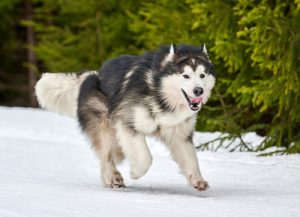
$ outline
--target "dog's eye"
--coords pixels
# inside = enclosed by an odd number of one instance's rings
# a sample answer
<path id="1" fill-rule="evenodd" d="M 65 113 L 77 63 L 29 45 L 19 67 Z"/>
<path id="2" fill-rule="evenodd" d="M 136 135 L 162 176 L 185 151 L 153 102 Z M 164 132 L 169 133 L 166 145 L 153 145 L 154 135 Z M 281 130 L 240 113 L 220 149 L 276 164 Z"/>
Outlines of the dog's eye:
<path id="1" fill-rule="evenodd" d="M 211 68 L 210 67 L 209 74 L 214 74 L 214 70 L 215 69 Z"/>
<path id="2" fill-rule="evenodd" d="M 190 76 L 185 74 L 185 75 L 182 76 L 186 79 L 189 79 L 190 77 Z"/>
<path id="3" fill-rule="evenodd" d="M 200 78 L 204 78 L 206 76 L 204 74 L 200 74 Z"/>

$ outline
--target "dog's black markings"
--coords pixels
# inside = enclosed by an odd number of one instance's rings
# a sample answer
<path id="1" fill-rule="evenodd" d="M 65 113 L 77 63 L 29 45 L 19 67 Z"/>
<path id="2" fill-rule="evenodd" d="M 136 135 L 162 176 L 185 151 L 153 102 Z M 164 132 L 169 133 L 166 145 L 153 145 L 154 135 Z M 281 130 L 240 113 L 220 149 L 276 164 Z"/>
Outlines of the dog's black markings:
<path id="1" fill-rule="evenodd" d="M 123 136 L 117 135 L 125 133 L 128 138 L 130 136 L 127 131 L 133 135 L 142 133 L 147 134 L 156 135 L 162 138 L 171 136 L 173 135 L 163 135 L 165 128 L 170 126 L 158 120 L 166 114 L 174 112 L 181 112 L 182 110 L 176 108 L 172 98 L 167 99 L 168 95 L 163 87 L 163 83 L 169 75 L 180 75 L 172 77 L 183 79 L 181 75 L 185 66 L 190 66 L 195 72 L 199 64 L 204 66 L 205 70 L 200 76 L 214 75 L 214 69 L 202 47 L 197 47 L 182 45 L 177 47 L 173 46 L 166 46 L 157 51 L 149 52 L 139 56 L 123 55 L 107 61 L 98 72 L 88 76 L 83 82 L 81 86 L 78 98 L 78 107 L 77 114 L 80 126 L 90 140 L 93 147 L 97 153 L 101 155 L 101 161 L 102 177 L 105 184 L 109 186 L 124 187 L 122 175 L 116 169 L 115 164 L 121 161 L 123 156 L 122 151 L 120 147 L 115 146 Z M 187 143 L 192 146 L 194 115 L 193 119 L 188 118 L 182 127 L 187 127 L 188 132 L 184 128 L 179 143 Z M 136 108 L 142 108 L 142 117 L 137 117 L 148 119 L 140 126 L 135 125 L 139 119 L 135 120 L 137 113 Z M 203 190 L 208 187 L 205 181 L 199 180 L 195 186 L 198 190 Z M 199 104 L 183 91 L 183 93 L 190 105 L 194 103 Z M 154 124 L 148 131 L 139 127 L 147 127 L 147 121 Z M 189 109 L 194 107 L 195 115 L 199 108 L 195 105 Z M 173 115 L 165 117 L 177 118 L 177 113 Z M 124 125 L 124 131 L 119 131 Z M 215 85 L 213 80 L 210 85 Z"/>
<path id="2" fill-rule="evenodd" d="M 118 109 L 123 106 L 137 105 L 144 102 L 142 99 L 151 94 L 159 108 L 161 113 L 175 112 L 175 108 L 171 106 L 161 92 L 162 88 L 162 78 L 174 73 L 182 73 L 184 66 L 189 65 L 195 70 L 199 63 L 205 67 L 205 73 L 214 74 L 213 66 L 209 60 L 207 55 L 203 52 L 203 47 L 196 47 L 184 45 L 181 45 L 177 47 L 174 46 L 174 60 L 167 62 L 166 64 L 162 64 L 164 60 L 170 51 L 170 46 L 163 46 L 160 50 L 152 52 L 147 52 L 142 56 L 123 55 L 107 61 L 98 72 L 98 75 L 90 75 L 82 84 L 78 100 L 79 108 L 87 100 L 84 98 L 90 98 L 90 94 L 95 95 L 96 98 L 101 98 L 106 97 L 108 111 L 111 115 Z M 80 114 L 80 109 L 78 109 L 79 119 L 80 124 L 84 126 L 86 125 L 86 121 Z M 152 73 L 151 78 L 153 81 L 151 85 L 147 84 L 146 73 Z M 150 118 L 155 118 L 155 114 L 152 110 L 152 108 L 147 106 Z M 127 121 L 130 127 L 134 125 Z M 130 72 L 130 76 L 125 76 Z M 125 100 L 126 104 L 122 104 Z M 123 83 L 126 81 L 126 85 Z"/>

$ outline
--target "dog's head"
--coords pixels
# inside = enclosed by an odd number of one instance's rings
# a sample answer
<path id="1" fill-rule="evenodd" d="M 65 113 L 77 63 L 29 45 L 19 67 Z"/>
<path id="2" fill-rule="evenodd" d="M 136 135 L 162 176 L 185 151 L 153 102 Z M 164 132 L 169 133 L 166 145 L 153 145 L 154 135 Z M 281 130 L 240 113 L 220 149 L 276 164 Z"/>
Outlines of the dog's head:
<path id="1" fill-rule="evenodd" d="M 161 90 L 168 104 L 175 108 L 178 106 L 184 106 L 195 112 L 199 111 L 202 105 L 206 103 L 215 84 L 215 77 L 214 68 L 209 58 L 205 45 L 197 47 L 183 45 L 176 47 L 171 44 L 161 63 L 162 74 L 161 85 Z"/>

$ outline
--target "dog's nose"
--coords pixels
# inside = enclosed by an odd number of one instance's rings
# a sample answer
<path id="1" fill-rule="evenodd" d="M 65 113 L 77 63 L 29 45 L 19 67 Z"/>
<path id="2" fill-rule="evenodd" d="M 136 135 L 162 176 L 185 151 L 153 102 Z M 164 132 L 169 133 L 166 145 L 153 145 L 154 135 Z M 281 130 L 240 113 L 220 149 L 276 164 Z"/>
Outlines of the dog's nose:
<path id="1" fill-rule="evenodd" d="M 194 96 L 199 96 L 203 94 L 204 91 L 203 88 L 199 87 L 195 87 L 197 88 L 194 88 L 193 93 L 196 95 Z"/>

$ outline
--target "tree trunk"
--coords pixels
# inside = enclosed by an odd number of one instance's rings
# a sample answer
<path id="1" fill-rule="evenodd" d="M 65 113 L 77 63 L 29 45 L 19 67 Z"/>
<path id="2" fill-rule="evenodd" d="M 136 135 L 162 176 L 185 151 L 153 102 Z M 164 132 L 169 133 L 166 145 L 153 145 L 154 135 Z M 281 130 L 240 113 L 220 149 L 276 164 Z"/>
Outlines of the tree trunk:
<path id="1" fill-rule="evenodd" d="M 35 35 L 33 27 L 29 24 L 26 28 L 27 32 L 27 51 L 28 71 L 28 83 L 29 101 L 29 105 L 32 107 L 37 107 L 37 101 L 35 95 L 35 91 L 34 87 L 36 82 L 37 62 L 36 56 L 33 50 L 33 46 L 35 45 Z M 33 16 L 33 5 L 31 1 L 30 0 L 26 0 L 26 19 L 28 20 L 32 20 Z"/>

